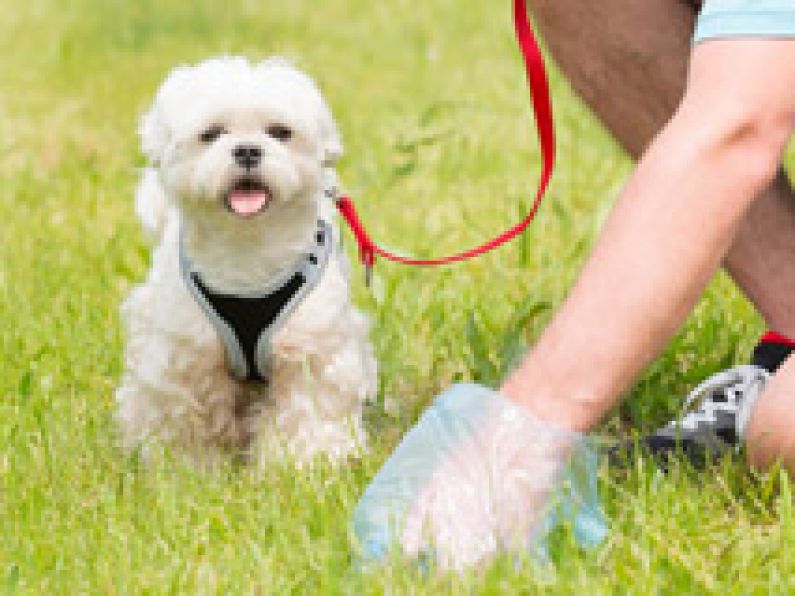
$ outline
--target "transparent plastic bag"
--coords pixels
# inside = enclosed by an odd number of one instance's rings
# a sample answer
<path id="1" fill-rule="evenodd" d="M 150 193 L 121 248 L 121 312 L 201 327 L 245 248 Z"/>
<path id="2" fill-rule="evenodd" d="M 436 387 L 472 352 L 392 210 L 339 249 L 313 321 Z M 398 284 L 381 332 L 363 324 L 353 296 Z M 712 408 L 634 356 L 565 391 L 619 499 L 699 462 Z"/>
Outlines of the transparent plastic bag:
<path id="1" fill-rule="evenodd" d="M 365 562 L 385 559 L 392 548 L 399 547 L 406 555 L 431 559 L 444 568 L 461 568 L 475 564 L 502 550 L 527 551 L 544 557 L 547 534 L 562 521 L 571 523 L 576 541 L 585 547 L 599 544 L 606 535 L 606 524 L 598 501 L 596 452 L 580 434 L 558 429 L 534 419 L 528 412 L 491 390 L 475 384 L 458 384 L 442 393 L 409 431 L 365 491 L 353 514 L 353 531 Z"/>

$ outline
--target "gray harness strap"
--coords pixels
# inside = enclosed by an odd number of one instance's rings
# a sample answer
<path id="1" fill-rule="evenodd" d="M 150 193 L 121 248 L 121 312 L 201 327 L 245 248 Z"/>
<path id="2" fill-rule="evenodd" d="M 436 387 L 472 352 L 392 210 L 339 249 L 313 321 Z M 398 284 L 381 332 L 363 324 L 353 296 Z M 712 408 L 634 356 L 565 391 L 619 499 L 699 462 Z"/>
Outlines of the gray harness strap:
<path id="1" fill-rule="evenodd" d="M 229 369 L 237 379 L 252 381 L 265 381 L 269 375 L 272 339 L 287 318 L 316 286 L 320 280 L 328 262 L 333 243 L 331 225 L 321 219 L 309 250 L 292 268 L 287 270 L 258 292 L 241 295 L 224 294 L 209 288 L 187 258 L 182 240 L 180 240 L 180 269 L 189 291 L 212 323 L 224 345 Z"/>

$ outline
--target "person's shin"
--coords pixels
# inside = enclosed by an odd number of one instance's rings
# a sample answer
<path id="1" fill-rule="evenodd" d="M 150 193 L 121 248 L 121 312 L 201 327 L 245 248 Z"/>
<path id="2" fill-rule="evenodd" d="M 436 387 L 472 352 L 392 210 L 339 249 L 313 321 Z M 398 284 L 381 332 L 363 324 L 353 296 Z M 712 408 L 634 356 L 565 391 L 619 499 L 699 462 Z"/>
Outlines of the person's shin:
<path id="1" fill-rule="evenodd" d="M 766 386 L 765 390 L 753 406 L 745 436 L 749 463 L 756 468 L 764 470 L 779 461 L 785 465 L 791 474 L 795 473 L 795 358 L 789 357 Z"/>

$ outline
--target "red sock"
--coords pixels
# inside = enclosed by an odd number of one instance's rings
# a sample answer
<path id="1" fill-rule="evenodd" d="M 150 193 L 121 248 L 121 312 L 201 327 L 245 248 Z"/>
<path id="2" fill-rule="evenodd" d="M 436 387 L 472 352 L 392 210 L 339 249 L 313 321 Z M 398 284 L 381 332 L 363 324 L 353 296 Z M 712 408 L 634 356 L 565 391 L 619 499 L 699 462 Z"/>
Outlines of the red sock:
<path id="1" fill-rule="evenodd" d="M 784 345 L 790 348 L 795 348 L 795 340 L 792 339 L 784 335 L 774 331 L 769 331 L 764 334 L 760 340 L 760 343 L 772 343 L 777 344 Z"/>

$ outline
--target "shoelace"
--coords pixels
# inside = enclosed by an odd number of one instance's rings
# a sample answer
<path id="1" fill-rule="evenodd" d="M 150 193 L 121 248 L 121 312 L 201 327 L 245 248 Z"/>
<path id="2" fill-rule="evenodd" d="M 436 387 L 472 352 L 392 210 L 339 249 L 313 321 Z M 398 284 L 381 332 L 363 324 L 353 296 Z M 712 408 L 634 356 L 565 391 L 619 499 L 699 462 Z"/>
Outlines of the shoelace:
<path id="1" fill-rule="evenodd" d="M 676 425 L 683 429 L 696 430 L 700 422 L 708 421 L 713 422 L 717 411 L 731 412 L 736 414 L 736 429 L 738 436 L 743 436 L 749 419 L 752 407 L 771 375 L 766 369 L 752 365 L 742 365 L 717 373 L 700 384 L 686 397 L 682 416 Z M 727 402 L 716 402 L 711 397 L 717 393 L 722 393 L 727 397 Z M 695 403 L 697 408 L 687 413 Z"/>

